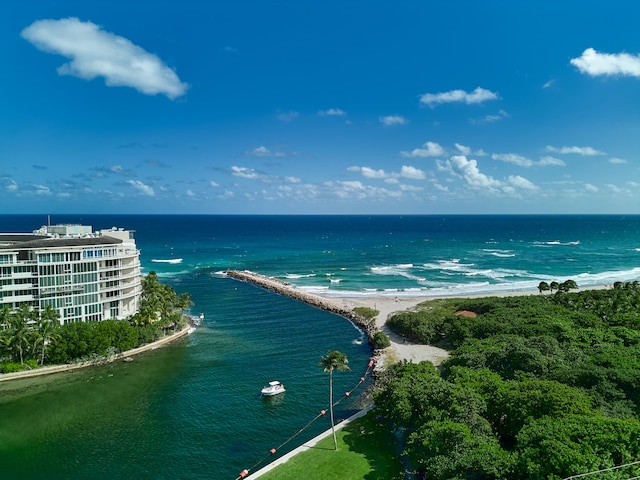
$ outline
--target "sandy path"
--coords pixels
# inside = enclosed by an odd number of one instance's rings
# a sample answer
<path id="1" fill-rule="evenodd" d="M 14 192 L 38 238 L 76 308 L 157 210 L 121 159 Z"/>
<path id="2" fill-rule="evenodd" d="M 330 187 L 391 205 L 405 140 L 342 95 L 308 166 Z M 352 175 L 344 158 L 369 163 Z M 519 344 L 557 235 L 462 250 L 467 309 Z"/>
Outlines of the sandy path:
<path id="1" fill-rule="evenodd" d="M 361 307 L 367 307 L 380 311 L 376 319 L 376 327 L 388 335 L 392 345 L 386 349 L 378 362 L 378 368 L 383 368 L 391 364 L 404 360 L 415 363 L 427 360 L 437 366 L 450 355 L 446 350 L 428 345 L 412 343 L 391 331 L 386 324 L 386 321 L 392 313 L 408 310 L 425 301 L 432 299 L 425 297 L 394 298 L 384 297 L 367 297 L 363 298 L 347 298 L 341 299 L 344 305 L 350 308 Z"/>

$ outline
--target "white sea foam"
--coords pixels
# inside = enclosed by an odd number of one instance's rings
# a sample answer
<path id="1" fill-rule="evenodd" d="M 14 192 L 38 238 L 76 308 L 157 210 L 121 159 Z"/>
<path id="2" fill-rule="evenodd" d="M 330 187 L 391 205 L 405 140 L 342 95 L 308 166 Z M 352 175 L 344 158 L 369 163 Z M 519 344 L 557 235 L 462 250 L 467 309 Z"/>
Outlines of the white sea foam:
<path id="1" fill-rule="evenodd" d="M 310 273 L 312 274 L 287 274 L 286 273 L 285 278 L 293 280 L 303 278 L 315 277 L 317 275 L 314 273 Z"/>
<path id="2" fill-rule="evenodd" d="M 175 258 L 173 259 L 152 259 L 151 262 L 156 263 L 176 264 L 178 264 L 182 263 L 183 259 L 181 258 Z"/>
<path id="3" fill-rule="evenodd" d="M 487 253 L 496 257 L 505 258 L 515 257 L 517 255 L 511 250 L 489 249 L 483 249 L 483 251 Z"/>

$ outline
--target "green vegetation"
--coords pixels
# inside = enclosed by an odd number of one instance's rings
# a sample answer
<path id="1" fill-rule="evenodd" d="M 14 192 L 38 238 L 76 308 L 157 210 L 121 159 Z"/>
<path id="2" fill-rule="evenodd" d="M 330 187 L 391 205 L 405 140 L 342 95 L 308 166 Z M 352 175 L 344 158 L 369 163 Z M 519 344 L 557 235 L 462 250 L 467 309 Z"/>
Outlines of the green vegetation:
<path id="1" fill-rule="evenodd" d="M 451 357 L 438 369 L 428 363 L 395 365 L 379 378 L 375 400 L 378 413 L 386 417 L 390 429 L 398 433 L 406 457 L 420 478 L 426 475 L 432 479 L 558 479 L 640 460 L 640 290 L 631 283 L 608 290 L 589 290 L 575 293 L 554 285 L 555 294 L 498 298 L 450 299 L 423 303 L 416 310 L 395 315 L 389 323 L 392 329 L 414 340 L 445 346 L 451 350 Z M 640 473 L 636 466 L 607 473 L 607 479 L 624 479 Z M 475 317 L 462 312 L 474 312 Z"/>
<path id="2" fill-rule="evenodd" d="M 360 315 L 370 320 L 371 320 L 378 316 L 380 312 L 378 311 L 380 310 L 373 309 L 369 307 L 356 307 L 352 309 L 356 314 Z"/>
<path id="3" fill-rule="evenodd" d="M 371 412 L 365 416 L 350 423 L 337 432 L 338 450 L 334 450 L 333 441 L 328 437 L 322 440 L 315 446 L 295 456 L 272 471 L 259 478 L 266 480 L 297 480 L 301 479 L 310 480 L 340 479 L 345 480 L 399 480 L 403 478 L 402 467 L 395 448 L 396 440 L 384 423 L 377 420 L 375 413 Z"/>
<path id="4" fill-rule="evenodd" d="M 374 349 L 384 349 L 390 346 L 391 344 L 389 337 L 383 331 L 377 331 L 373 336 L 371 342 Z"/>
<path id="5" fill-rule="evenodd" d="M 142 280 L 143 293 L 141 298 L 139 312 L 127 321 L 117 320 L 108 320 L 96 322 L 76 322 L 60 325 L 58 313 L 49 306 L 40 312 L 26 305 L 22 305 L 14 311 L 5 306 L 0 311 L 0 371 L 6 373 L 36 368 L 40 365 L 69 363 L 77 361 L 97 361 L 153 341 L 163 336 L 166 330 L 185 325 L 183 312 L 192 305 L 189 295 L 184 293 L 177 295 L 171 286 L 160 284 L 154 271 Z"/>

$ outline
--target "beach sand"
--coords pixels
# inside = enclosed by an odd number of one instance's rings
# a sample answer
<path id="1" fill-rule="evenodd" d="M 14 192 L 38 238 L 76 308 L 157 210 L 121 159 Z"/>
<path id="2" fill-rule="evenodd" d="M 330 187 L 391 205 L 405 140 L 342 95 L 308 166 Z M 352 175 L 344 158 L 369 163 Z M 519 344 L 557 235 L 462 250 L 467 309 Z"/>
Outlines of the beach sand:
<path id="1" fill-rule="evenodd" d="M 381 296 L 367 297 L 350 297 L 331 300 L 335 303 L 352 309 L 358 307 L 368 307 L 380 312 L 375 320 L 377 328 L 388 335 L 392 345 L 386 349 L 378 360 L 376 367 L 382 369 L 396 362 L 404 360 L 415 363 L 427 360 L 437 366 L 449 357 L 449 351 L 434 346 L 412 343 L 403 337 L 392 332 L 385 323 L 393 313 L 410 310 L 422 302 L 444 298 L 473 298 L 539 295 L 538 290 L 526 291 L 500 292 L 494 293 L 473 295 L 440 297 L 432 296 L 400 297 Z M 608 285 L 599 285 L 571 290 L 574 292 L 584 290 L 612 288 Z"/>

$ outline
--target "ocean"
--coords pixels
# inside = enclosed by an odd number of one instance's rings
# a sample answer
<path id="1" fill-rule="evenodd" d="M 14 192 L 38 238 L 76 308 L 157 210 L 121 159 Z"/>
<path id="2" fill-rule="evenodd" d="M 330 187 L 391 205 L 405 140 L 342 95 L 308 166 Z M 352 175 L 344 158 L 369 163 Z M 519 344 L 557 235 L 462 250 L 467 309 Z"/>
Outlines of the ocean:
<path id="1" fill-rule="evenodd" d="M 321 356 L 332 348 L 347 353 L 352 371 L 335 374 L 336 392 L 349 391 L 366 371 L 372 352 L 360 330 L 343 318 L 225 276 L 224 269 L 246 269 L 287 281 L 300 289 L 330 297 L 488 295 L 500 292 L 536 290 L 538 283 L 572 279 L 584 287 L 636 280 L 640 277 L 640 216 L 532 216 L 245 216 L 53 215 L 50 223 L 84 223 L 97 229 L 115 226 L 134 230 L 144 272 L 154 271 L 178 292 L 189 292 L 195 304 L 190 314 L 205 314 L 204 326 L 184 339 L 137 357 L 135 361 L 34 379 L 0 383 L 0 477 L 4 479 L 166 479 L 235 478 L 241 470 L 253 467 L 308 423 L 328 404 L 328 376 L 318 365 Z M 29 232 L 48 222 L 45 215 L 0 215 L 0 232 Z M 368 402 L 361 395 L 371 383 L 368 376 L 366 384 L 337 406 L 337 417 L 344 418 Z M 287 451 L 329 427 L 328 419 L 321 417 L 276 453 Z M 266 400 L 258 392 L 268 380 L 281 380 L 287 388 L 286 394 Z"/>

